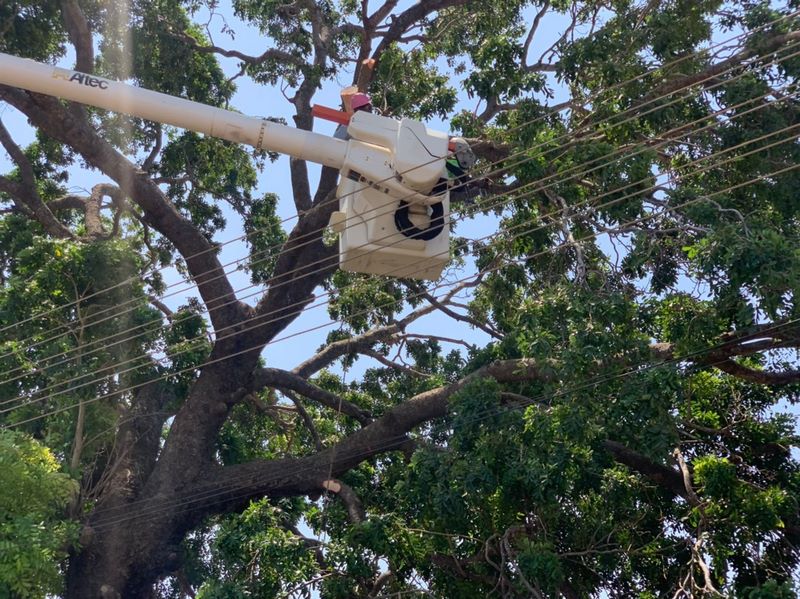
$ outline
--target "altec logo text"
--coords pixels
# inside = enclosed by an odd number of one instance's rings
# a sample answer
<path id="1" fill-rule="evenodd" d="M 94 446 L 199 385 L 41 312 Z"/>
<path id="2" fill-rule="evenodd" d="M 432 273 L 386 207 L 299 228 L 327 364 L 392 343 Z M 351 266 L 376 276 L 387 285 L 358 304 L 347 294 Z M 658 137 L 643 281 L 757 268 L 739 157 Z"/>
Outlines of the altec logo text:
<path id="1" fill-rule="evenodd" d="M 53 78 L 63 79 L 71 82 L 75 82 L 90 87 L 104 89 L 104 90 L 108 88 L 108 81 L 91 76 L 86 74 L 61 70 L 60 69 L 53 72 Z"/>

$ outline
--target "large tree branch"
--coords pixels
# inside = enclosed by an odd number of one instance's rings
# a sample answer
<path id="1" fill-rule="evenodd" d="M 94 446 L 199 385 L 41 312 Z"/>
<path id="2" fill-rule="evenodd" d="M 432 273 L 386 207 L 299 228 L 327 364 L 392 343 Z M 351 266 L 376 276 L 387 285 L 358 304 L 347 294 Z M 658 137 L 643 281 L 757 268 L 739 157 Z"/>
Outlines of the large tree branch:
<path id="1" fill-rule="evenodd" d="M 326 490 L 338 496 L 345 505 L 350 522 L 354 524 L 361 524 L 366 518 L 366 513 L 363 504 L 355 491 L 349 485 L 339 480 L 333 479 L 329 479 L 322 482 L 322 487 Z"/>
<path id="2" fill-rule="evenodd" d="M 312 201 L 306 161 L 292 157 L 290 160 L 290 170 L 293 198 L 298 215 L 312 209 Z"/>
<path id="3" fill-rule="evenodd" d="M 610 453 L 615 460 L 647 478 L 676 496 L 685 496 L 686 491 L 683 477 L 679 471 L 654 462 L 645 456 L 613 440 L 604 440 L 602 444 L 603 448 Z"/>
<path id="4" fill-rule="evenodd" d="M 266 388 L 272 388 L 293 391 L 318 403 L 332 410 L 348 415 L 362 424 L 368 423 L 370 419 L 370 414 L 338 395 L 325 390 L 309 382 L 304 378 L 288 371 L 274 368 L 258 368 L 253 375 L 253 383 L 251 389 L 257 391 Z"/>
<path id="5" fill-rule="evenodd" d="M 490 163 L 497 163 L 508 158 L 511 154 L 514 148 L 509 144 L 501 143 L 486 139 L 478 138 L 469 138 L 465 141 L 469 143 L 471 148 L 476 155 Z"/>
<path id="6" fill-rule="evenodd" d="M 78 0 L 61 0 L 61 9 L 70 40 L 76 51 L 76 70 L 86 73 L 92 73 L 94 69 L 94 55 L 91 32 L 87 21 L 77 1 Z"/>
<path id="7" fill-rule="evenodd" d="M 321 232 L 327 224 L 331 214 L 337 207 L 336 202 L 322 202 L 302 215 L 291 232 L 279 255 L 269 289 L 253 310 L 254 324 L 249 326 L 247 344 L 253 346 L 268 341 L 293 320 L 314 298 L 313 291 L 338 267 L 338 254 L 336 248 L 327 246 L 323 243 Z M 267 314 L 270 318 L 262 318 Z"/>
<path id="8" fill-rule="evenodd" d="M 443 9 L 466 5 L 471 0 L 428 0 L 418 2 L 398 15 L 392 20 L 391 24 L 373 53 L 372 57 L 377 63 L 387 48 L 397 41 L 411 28 L 426 16 Z"/>
<path id="9" fill-rule="evenodd" d="M 192 517 L 199 520 L 209 514 L 237 509 L 254 497 L 266 495 L 274 497 L 317 493 L 324 481 L 338 476 L 373 456 L 398 449 L 406 443 L 406 434 L 419 425 L 447 414 L 450 398 L 471 382 L 486 377 L 505 382 L 536 380 L 552 380 L 552 373 L 548 365 L 541 365 L 532 360 L 520 359 L 494 362 L 449 385 L 424 392 L 389 410 L 381 417 L 348 437 L 335 446 L 307 457 L 254 462 L 209 470 L 207 479 L 186 489 L 187 497 L 193 497 L 196 505 Z"/>
<path id="10" fill-rule="evenodd" d="M 639 105 L 648 103 L 658 98 L 662 98 L 679 90 L 688 88 L 704 82 L 712 82 L 719 75 L 732 68 L 739 66 L 747 68 L 748 61 L 757 56 L 765 56 L 778 51 L 800 38 L 800 30 L 785 34 L 777 35 L 763 42 L 759 47 L 754 49 L 748 48 L 697 73 L 673 79 L 658 85 L 639 101 Z"/>
<path id="11" fill-rule="evenodd" d="M 99 238 L 107 235 L 102 223 L 101 214 L 103 196 L 111 197 L 114 206 L 118 206 L 118 212 L 124 205 L 124 199 L 120 189 L 114 185 L 102 183 L 94 185 L 88 197 L 69 194 L 51 201 L 46 205 L 52 210 L 70 209 L 83 211 L 87 238 Z"/>
<path id="12" fill-rule="evenodd" d="M 784 385 L 800 382 L 800 371 L 796 370 L 792 370 L 783 372 L 773 372 L 753 369 L 745 366 L 729 358 L 722 357 L 712 362 L 715 367 L 730 375 L 745 381 L 765 385 Z"/>
<path id="13" fill-rule="evenodd" d="M 22 111 L 32 123 L 50 136 L 61 141 L 77 150 L 87 162 L 115 181 L 126 196 L 131 198 L 143 211 L 143 221 L 152 226 L 173 243 L 185 259 L 188 268 L 208 309 L 213 325 L 218 329 L 233 325 L 244 318 L 247 307 L 236 300 L 234 292 L 216 255 L 215 247 L 193 223 L 179 213 L 154 182 L 94 131 L 89 124 L 75 116 L 54 99 L 36 94 L 31 94 L 0 85 L 0 97 Z"/>
<path id="14" fill-rule="evenodd" d="M 685 359 L 702 366 L 711 366 L 739 379 L 763 385 L 784 385 L 800 382 L 800 371 L 794 370 L 775 372 L 755 369 L 736 362 L 733 358 L 788 347 L 797 347 L 798 341 L 792 325 L 785 326 L 779 323 L 776 324 L 763 324 L 745 331 L 723 337 L 723 341 L 712 349 L 695 356 L 689 354 Z M 651 353 L 656 359 L 664 361 L 673 360 L 680 360 L 681 356 L 675 354 L 674 345 L 670 343 L 656 343 L 651 346 Z"/>

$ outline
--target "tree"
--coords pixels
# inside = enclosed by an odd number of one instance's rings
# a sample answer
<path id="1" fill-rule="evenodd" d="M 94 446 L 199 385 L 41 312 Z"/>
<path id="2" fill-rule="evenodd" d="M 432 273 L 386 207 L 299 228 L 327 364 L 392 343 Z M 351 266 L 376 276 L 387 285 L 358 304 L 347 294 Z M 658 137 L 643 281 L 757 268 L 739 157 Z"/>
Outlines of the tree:
<path id="1" fill-rule="evenodd" d="M 77 487 L 66 474 L 57 472 L 58 462 L 50 451 L 27 435 L 5 431 L 0 436 L 0 513 L 2 517 L 0 523 L 0 597 L 35 597 L 60 589 L 60 575 L 57 563 L 66 557 L 65 546 L 74 539 L 75 525 L 59 515 L 64 507 L 71 499 Z"/>
<path id="2" fill-rule="evenodd" d="M 29 119 L 36 141 L 24 147 L 1 125 L 0 141 L 15 167 L 0 178 L 2 420 L 4 428 L 25 432 L 50 448 L 81 489 L 63 515 L 81 528 L 64 566 L 64 597 L 299 597 L 316 587 L 323 597 L 407 596 L 484 597 L 676 596 L 789 597 L 798 563 L 800 469 L 790 450 L 799 440 L 786 404 L 796 399 L 800 275 L 797 122 L 797 2 L 690 0 L 481 3 L 457 0 L 398 3 L 232 0 L 232 12 L 265 38 L 261 55 L 237 50 L 233 28 L 216 16 L 217 1 L 12 1 L 0 6 L 0 51 L 42 60 L 74 58 L 77 69 L 219 106 L 228 106 L 240 78 L 283 89 L 300 129 L 312 128 L 311 104 L 317 91 L 349 77 L 391 116 L 448 119 L 453 131 L 469 138 L 479 156 L 488 196 L 453 213 L 454 226 L 482 216 L 497 227 L 479 239 L 454 238 L 449 276 L 437 284 L 337 271 L 337 252 L 323 233 L 335 203 L 336 171 L 323 167 L 315 190 L 306 163 L 292 159 L 289 173 L 278 173 L 269 156 L 224 142 L 2 86 L 0 98 Z M 320 296 L 340 327 L 291 371 L 263 364 L 262 352 Z M 217 252 L 225 205 L 242 220 L 247 246 L 244 264 L 261 293 L 254 305 L 241 300 Z M 290 177 L 296 217 L 288 226 L 275 216 L 279 198 L 258 192 L 258 171 Z M 487 340 L 460 351 L 421 321 L 435 312 Z M 173 266 L 196 286 L 196 298 L 171 311 L 162 270 Z M 87 194 L 71 193 L 70 176 L 84 165 L 97 179 Z M 354 381 L 335 374 L 358 360 L 369 367 Z M 461 91 L 480 108 L 454 113 Z M 240 72 L 224 73 L 221 57 L 236 58 Z M 228 32 L 229 46 L 213 40 Z"/>

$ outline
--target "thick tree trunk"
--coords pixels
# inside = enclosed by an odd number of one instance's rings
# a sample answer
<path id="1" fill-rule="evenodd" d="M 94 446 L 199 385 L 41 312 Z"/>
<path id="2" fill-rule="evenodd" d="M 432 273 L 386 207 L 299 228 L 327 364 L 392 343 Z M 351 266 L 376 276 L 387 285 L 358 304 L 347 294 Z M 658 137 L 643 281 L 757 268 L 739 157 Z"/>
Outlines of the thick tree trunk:
<path id="1" fill-rule="evenodd" d="M 154 582 L 177 568 L 180 540 L 197 523 L 196 504 L 187 489 L 196 489 L 214 466 L 215 439 L 232 406 L 240 399 L 237 393 L 248 380 L 257 364 L 258 351 L 210 364 L 205 367 L 176 416 L 168 438 L 148 476 L 138 480 L 135 464 L 152 462 L 150 455 L 136 455 L 147 450 L 137 446 L 134 438 L 127 448 L 129 455 L 115 465 L 111 481 L 89 518 L 82 537 L 82 547 L 71 559 L 68 571 L 67 598 L 74 599 L 121 597 L 149 597 Z M 228 345 L 223 355 L 233 353 Z M 221 357 L 212 351 L 212 360 Z"/>

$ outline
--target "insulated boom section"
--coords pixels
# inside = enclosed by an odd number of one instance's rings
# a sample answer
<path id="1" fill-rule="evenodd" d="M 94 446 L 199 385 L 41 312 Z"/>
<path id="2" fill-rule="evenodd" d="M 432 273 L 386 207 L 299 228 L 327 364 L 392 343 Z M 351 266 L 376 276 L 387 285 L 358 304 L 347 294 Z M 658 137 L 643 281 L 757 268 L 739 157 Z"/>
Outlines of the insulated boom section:
<path id="1" fill-rule="evenodd" d="M 0 83 L 162 123 L 206 134 L 237 143 L 244 143 L 257 148 L 286 154 L 302 159 L 340 169 L 346 153 L 346 143 L 338 139 L 256 118 L 91 75 L 0 53 Z"/>

